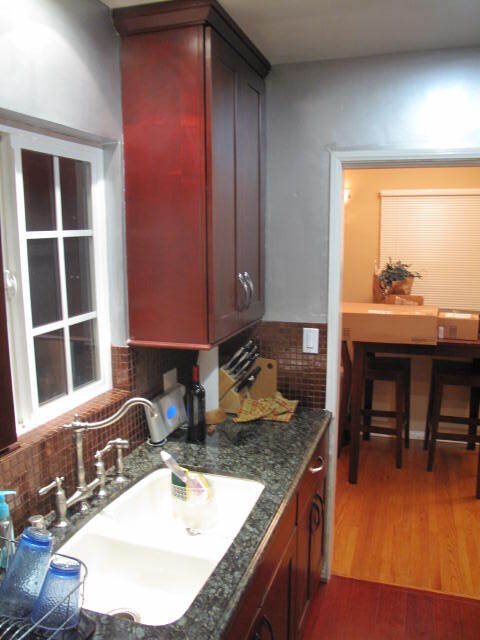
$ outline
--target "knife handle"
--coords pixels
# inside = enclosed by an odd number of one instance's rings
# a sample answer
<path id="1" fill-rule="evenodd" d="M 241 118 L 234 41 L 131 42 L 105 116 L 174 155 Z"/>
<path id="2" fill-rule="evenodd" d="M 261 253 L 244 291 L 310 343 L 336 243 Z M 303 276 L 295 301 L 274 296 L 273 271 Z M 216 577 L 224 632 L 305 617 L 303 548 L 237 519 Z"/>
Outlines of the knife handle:
<path id="1" fill-rule="evenodd" d="M 235 388 L 235 392 L 239 393 L 241 391 L 246 387 L 248 387 L 252 385 L 261 371 L 261 367 L 258 366 L 250 372 L 245 379 L 241 381 L 239 385 Z"/>
<path id="2" fill-rule="evenodd" d="M 237 365 L 239 360 L 241 359 L 243 355 L 251 350 L 254 345 L 254 340 L 250 339 L 244 346 L 237 350 L 233 356 L 223 367 L 226 371 L 232 368 L 232 366 Z"/>

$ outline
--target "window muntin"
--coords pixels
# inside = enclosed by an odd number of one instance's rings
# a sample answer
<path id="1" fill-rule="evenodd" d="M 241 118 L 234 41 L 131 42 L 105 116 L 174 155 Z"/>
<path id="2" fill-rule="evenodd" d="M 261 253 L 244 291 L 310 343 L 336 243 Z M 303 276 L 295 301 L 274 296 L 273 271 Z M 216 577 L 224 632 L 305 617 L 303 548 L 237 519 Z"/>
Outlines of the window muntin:
<path id="1" fill-rule="evenodd" d="M 2 136 L 2 146 L 8 144 L 9 152 L 2 151 L 3 160 L 8 156 L 13 160 L 14 172 L 5 179 L 17 196 L 4 198 L 6 221 L 2 221 L 4 253 L 4 267 L 17 279 L 18 291 L 13 295 L 7 295 L 10 346 L 18 430 L 22 432 L 86 401 L 111 387 L 110 341 L 109 337 L 102 157 L 100 149 L 31 134 L 15 132 L 6 139 Z"/>

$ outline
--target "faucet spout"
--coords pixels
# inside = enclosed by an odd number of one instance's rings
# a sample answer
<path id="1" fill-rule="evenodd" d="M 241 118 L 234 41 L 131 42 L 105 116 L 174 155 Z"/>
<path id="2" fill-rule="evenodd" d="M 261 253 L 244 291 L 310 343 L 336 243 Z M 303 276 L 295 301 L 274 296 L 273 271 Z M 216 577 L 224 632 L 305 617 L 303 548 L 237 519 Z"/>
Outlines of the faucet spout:
<path id="1" fill-rule="evenodd" d="M 113 424 L 122 418 L 131 407 L 138 405 L 142 405 L 148 409 L 152 417 L 156 417 L 157 413 L 155 407 L 151 401 L 145 398 L 137 397 L 128 399 L 117 412 L 101 421 L 93 422 L 85 422 L 80 420 L 76 414 L 72 423 L 65 425 L 65 429 L 71 429 L 75 431 L 84 430 L 93 430 L 100 429 Z"/>
<path id="2" fill-rule="evenodd" d="M 157 414 L 155 407 L 151 401 L 147 399 L 139 397 L 134 397 L 126 401 L 119 410 L 110 416 L 100 421 L 95 422 L 81 421 L 76 413 L 74 420 L 69 424 L 64 425 L 63 427 L 72 431 L 74 440 L 76 457 L 76 468 L 77 484 L 75 493 L 67 500 L 67 507 L 80 502 L 80 511 L 88 511 L 89 507 L 87 500 L 92 494 L 94 489 L 101 485 L 101 481 L 97 478 L 87 485 L 86 479 L 84 462 L 83 437 L 86 431 L 102 429 L 119 421 L 127 412 L 132 407 L 138 405 L 143 405 L 150 413 L 155 418 Z M 118 460 L 121 461 L 121 453 L 117 452 Z M 119 476 L 121 478 L 121 470 Z"/>

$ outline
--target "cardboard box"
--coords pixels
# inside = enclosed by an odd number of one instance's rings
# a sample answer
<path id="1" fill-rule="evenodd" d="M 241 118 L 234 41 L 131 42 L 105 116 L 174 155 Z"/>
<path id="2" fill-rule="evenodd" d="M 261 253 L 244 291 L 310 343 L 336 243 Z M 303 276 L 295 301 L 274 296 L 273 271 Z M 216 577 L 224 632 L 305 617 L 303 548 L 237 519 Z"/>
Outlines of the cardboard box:
<path id="1" fill-rule="evenodd" d="M 438 307 L 431 305 L 420 306 L 410 305 L 391 305 L 368 303 L 355 303 L 343 302 L 342 307 L 343 339 L 349 341 L 371 342 L 401 344 L 426 344 L 433 345 L 437 343 L 437 325 Z"/>
<path id="2" fill-rule="evenodd" d="M 470 340 L 477 340 L 479 331 L 479 314 L 474 312 L 457 310 L 440 310 L 438 316 L 438 339 L 445 339 Z"/>

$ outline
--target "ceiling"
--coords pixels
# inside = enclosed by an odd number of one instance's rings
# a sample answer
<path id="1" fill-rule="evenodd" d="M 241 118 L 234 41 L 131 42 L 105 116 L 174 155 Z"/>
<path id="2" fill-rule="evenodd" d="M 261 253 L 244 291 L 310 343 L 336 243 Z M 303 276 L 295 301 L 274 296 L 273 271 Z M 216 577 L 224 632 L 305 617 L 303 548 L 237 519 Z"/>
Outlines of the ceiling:
<path id="1" fill-rule="evenodd" d="M 475 46 L 480 46 L 480 0 L 220 0 L 222 5 L 273 64 L 374 55 L 413 51 Z M 129 6 L 159 0 L 101 0 L 111 8 Z"/>

